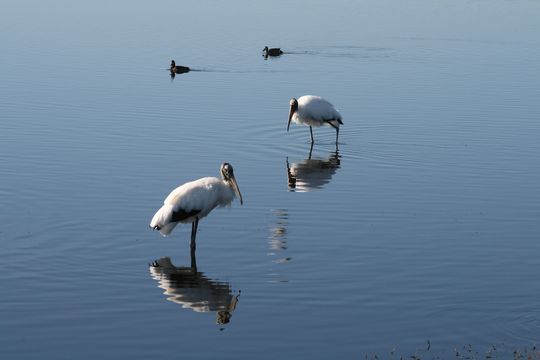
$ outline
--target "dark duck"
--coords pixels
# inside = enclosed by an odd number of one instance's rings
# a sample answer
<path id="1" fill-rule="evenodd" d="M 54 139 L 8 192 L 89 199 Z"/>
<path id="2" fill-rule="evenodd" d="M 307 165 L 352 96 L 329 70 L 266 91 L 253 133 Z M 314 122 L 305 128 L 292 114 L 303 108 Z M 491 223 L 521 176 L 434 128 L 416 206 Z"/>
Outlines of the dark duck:
<path id="1" fill-rule="evenodd" d="M 190 71 L 190 68 L 185 66 L 177 66 L 174 60 L 171 61 L 170 70 L 171 74 L 179 74 L 186 73 Z"/>
<path id="2" fill-rule="evenodd" d="M 283 51 L 279 48 L 268 48 L 268 46 L 265 46 L 263 50 L 263 56 L 267 57 L 272 56 L 279 56 L 283 54 Z"/>

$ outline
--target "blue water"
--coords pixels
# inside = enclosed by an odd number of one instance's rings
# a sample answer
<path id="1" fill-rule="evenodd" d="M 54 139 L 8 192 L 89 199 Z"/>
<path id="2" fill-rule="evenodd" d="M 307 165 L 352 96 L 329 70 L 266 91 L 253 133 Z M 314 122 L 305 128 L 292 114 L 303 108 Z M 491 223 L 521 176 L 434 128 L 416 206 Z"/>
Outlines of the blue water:
<path id="1" fill-rule="evenodd" d="M 540 4 L 530 1 L 416 1 L 405 3 L 395 1 L 205 2 L 41 2 L 8 0 L 0 13 L 0 197 L 1 201 L 0 356 L 11 359 L 50 358 L 65 359 L 180 357 L 192 359 L 359 358 L 376 354 L 381 358 L 417 355 L 446 358 L 477 352 L 509 357 L 515 349 L 538 356 L 531 348 L 540 342 L 540 241 L 540 121 L 540 25 Z M 189 226 L 178 227 L 167 239 L 147 227 L 166 195 L 177 185 L 204 176 L 218 176 L 221 162 L 232 163 L 245 203 L 215 211 L 199 223 L 195 272 L 190 270 Z M 286 133 L 289 98 L 309 94 L 321 95 L 331 101 L 344 117 L 337 150 L 333 128 L 314 128 L 315 144 L 310 150 L 309 128 L 295 125 Z M 167 70 L 170 60 L 197 70 L 171 78 Z M 265 60 L 260 53 L 264 46 L 281 46 L 286 55 Z M 158 259 L 168 265 L 163 269 L 151 265 Z"/>

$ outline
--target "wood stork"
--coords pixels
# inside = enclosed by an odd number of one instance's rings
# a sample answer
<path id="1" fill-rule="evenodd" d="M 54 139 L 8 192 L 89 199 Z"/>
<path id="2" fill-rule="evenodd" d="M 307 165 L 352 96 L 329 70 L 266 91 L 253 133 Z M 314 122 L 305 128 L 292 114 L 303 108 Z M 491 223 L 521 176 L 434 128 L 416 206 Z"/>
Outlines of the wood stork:
<path id="1" fill-rule="evenodd" d="M 199 220 L 207 216 L 214 208 L 228 206 L 232 201 L 236 195 L 239 199 L 241 204 L 243 204 L 242 196 L 235 178 L 232 166 L 228 163 L 222 163 L 220 170 L 222 179 L 214 177 L 205 177 L 194 181 L 188 182 L 176 188 L 168 195 L 164 201 L 164 205 L 156 212 L 151 221 L 149 226 L 154 230 L 159 230 L 162 235 L 166 236 L 170 234 L 178 223 L 191 223 L 192 226 L 190 247 L 193 253 L 195 250 L 195 242 L 197 229 Z"/>
<path id="2" fill-rule="evenodd" d="M 288 120 L 287 131 L 289 131 L 291 121 L 296 122 L 294 123 L 309 125 L 311 137 L 311 142 L 314 143 L 312 127 L 319 127 L 325 125 L 329 125 L 336 129 L 336 144 L 337 146 L 340 125 L 343 125 L 342 118 L 340 114 L 333 106 L 330 102 L 318 96 L 308 95 L 304 95 L 298 99 L 292 98 L 290 101 L 290 110 Z"/>
<path id="3" fill-rule="evenodd" d="M 283 51 L 279 48 L 268 48 L 268 46 L 265 46 L 263 50 L 263 56 L 267 57 L 270 56 L 279 56 L 283 54 Z"/>
<path id="4" fill-rule="evenodd" d="M 185 66 L 177 66 L 174 60 L 171 61 L 170 70 L 171 74 L 180 74 L 185 73 L 190 71 L 190 68 Z"/>

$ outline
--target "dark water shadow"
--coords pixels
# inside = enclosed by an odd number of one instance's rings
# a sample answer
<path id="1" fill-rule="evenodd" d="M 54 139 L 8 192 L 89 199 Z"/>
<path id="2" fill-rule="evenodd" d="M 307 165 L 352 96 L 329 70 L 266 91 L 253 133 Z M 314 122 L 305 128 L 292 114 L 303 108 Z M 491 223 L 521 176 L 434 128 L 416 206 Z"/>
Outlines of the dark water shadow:
<path id="1" fill-rule="evenodd" d="M 208 278 L 203 272 L 199 272 L 192 256 L 192 266 L 186 267 L 173 265 L 169 257 L 163 257 L 149 264 L 149 270 L 152 278 L 157 281 L 159 288 L 163 289 L 167 300 L 182 306 L 182 308 L 201 313 L 212 312 L 216 312 L 216 324 L 220 325 L 220 330 L 224 329 L 223 325 L 228 324 L 231 320 L 232 314 L 236 309 L 239 301 L 240 291 L 235 294 L 228 282 Z"/>
<path id="2" fill-rule="evenodd" d="M 311 145 L 308 158 L 300 161 L 290 161 L 287 156 L 286 163 L 288 182 L 288 190 L 292 192 L 307 192 L 324 188 L 331 180 L 333 176 L 342 165 L 338 147 L 334 152 L 330 152 L 326 158 L 312 158 L 313 144 Z"/>

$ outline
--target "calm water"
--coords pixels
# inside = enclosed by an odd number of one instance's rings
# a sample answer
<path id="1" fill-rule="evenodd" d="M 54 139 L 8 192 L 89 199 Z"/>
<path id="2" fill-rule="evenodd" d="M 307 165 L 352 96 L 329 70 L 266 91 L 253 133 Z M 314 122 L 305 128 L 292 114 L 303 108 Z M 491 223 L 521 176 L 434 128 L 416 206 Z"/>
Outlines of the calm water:
<path id="1" fill-rule="evenodd" d="M 0 14 L 0 195 L 1 201 L 0 354 L 4 358 L 104 359 L 173 357 L 195 359 L 358 358 L 374 354 L 388 358 L 410 355 L 455 357 L 455 349 L 466 355 L 468 343 L 482 356 L 495 345 L 500 356 L 540 343 L 540 126 L 540 25 L 540 3 L 532 1 L 352 2 L 284 2 L 133 2 L 6 1 Z M 204 176 L 216 176 L 223 161 L 232 163 L 246 203 L 215 211 L 199 225 L 196 275 L 189 270 L 189 226 L 178 227 L 169 239 L 147 229 L 151 217 L 169 191 L 181 183 Z M 332 128 L 314 129 L 316 143 L 310 154 L 309 128 L 295 125 L 286 133 L 289 98 L 314 93 L 331 100 L 345 117 L 337 151 Z M 171 79 L 166 69 L 172 59 L 198 70 Z M 260 52 L 264 45 L 280 46 L 290 54 L 264 61 Z"/>

